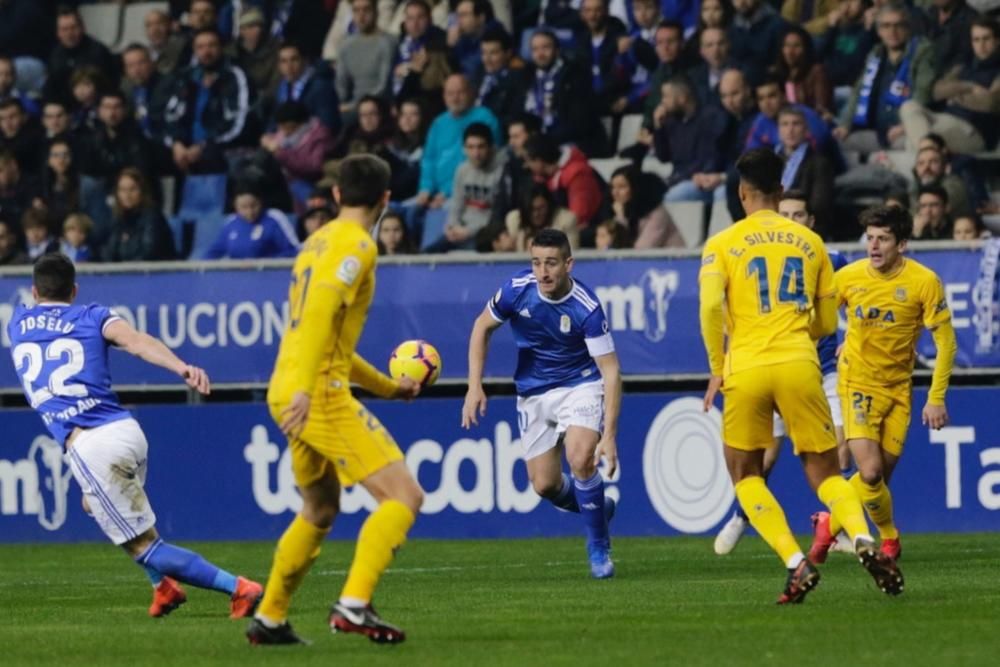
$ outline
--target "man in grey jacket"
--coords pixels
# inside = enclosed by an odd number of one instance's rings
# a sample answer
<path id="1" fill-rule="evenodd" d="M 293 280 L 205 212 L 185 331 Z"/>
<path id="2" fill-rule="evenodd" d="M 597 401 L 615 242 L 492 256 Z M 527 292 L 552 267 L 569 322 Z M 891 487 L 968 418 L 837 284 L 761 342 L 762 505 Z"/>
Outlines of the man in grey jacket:
<path id="1" fill-rule="evenodd" d="M 375 0 L 352 0 L 351 7 L 356 31 L 346 37 L 338 55 L 336 71 L 336 90 L 341 101 L 340 108 L 345 124 L 350 124 L 354 119 L 358 102 L 365 95 L 381 96 L 386 92 L 395 52 L 395 38 L 377 28 Z"/>

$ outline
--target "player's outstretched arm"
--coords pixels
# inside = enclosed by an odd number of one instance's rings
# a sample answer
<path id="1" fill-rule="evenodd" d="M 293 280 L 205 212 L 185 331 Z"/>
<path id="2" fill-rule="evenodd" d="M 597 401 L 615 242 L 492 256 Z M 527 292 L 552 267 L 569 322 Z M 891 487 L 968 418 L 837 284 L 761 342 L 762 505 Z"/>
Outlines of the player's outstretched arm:
<path id="1" fill-rule="evenodd" d="M 187 364 L 174 354 L 162 341 L 136 329 L 122 319 L 111 322 L 104 330 L 104 337 L 119 348 L 149 363 L 162 367 L 175 373 L 185 380 L 186 384 L 205 396 L 210 393 L 210 381 L 205 371 L 198 367 Z"/>
<path id="2" fill-rule="evenodd" d="M 492 334 L 502 323 L 494 318 L 487 306 L 477 318 L 470 335 L 468 354 L 468 364 L 469 368 L 467 381 L 468 387 L 463 407 L 461 424 L 463 428 L 468 429 L 473 425 L 478 425 L 478 418 L 485 415 L 487 399 L 482 384 L 482 380 L 489 341 Z"/>
<path id="3" fill-rule="evenodd" d="M 382 398 L 395 398 L 401 384 L 380 371 L 372 364 L 355 352 L 352 356 L 352 364 L 349 378 L 351 382 Z"/>
<path id="4" fill-rule="evenodd" d="M 622 382 L 620 364 L 616 353 L 612 352 L 594 358 L 602 377 L 604 389 L 604 428 L 595 453 L 597 461 L 603 456 L 608 461 L 608 469 L 607 473 L 609 477 L 615 475 L 618 465 L 617 445 L 616 441 L 618 421 L 621 407 L 622 391 Z"/>
<path id="5" fill-rule="evenodd" d="M 945 394 L 947 390 L 957 350 L 957 343 L 954 328 L 949 320 L 931 330 L 937 353 L 927 403 L 923 409 L 922 418 L 923 423 L 933 429 L 939 429 L 948 424 L 948 416 L 945 404 Z"/>

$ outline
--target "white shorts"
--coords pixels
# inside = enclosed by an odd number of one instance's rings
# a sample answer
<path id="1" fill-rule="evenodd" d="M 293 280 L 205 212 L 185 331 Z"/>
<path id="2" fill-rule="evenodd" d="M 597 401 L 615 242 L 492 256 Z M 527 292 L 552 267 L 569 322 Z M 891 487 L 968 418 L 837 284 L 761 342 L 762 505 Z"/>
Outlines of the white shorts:
<path id="1" fill-rule="evenodd" d="M 600 433 L 603 429 L 603 382 L 598 381 L 569 387 L 554 389 L 539 395 L 517 398 L 518 421 L 526 460 L 534 458 L 553 448 L 558 443 L 559 437 L 570 426 L 579 426 Z"/>
<path id="2" fill-rule="evenodd" d="M 154 526 L 156 519 L 143 487 L 146 478 L 148 444 L 139 424 L 133 419 L 123 419 L 79 432 L 68 449 L 67 456 L 73 474 L 80 486 L 91 513 L 104 533 L 114 544 L 119 545 L 137 537 Z"/>
<path id="3" fill-rule="evenodd" d="M 830 407 L 833 422 L 836 427 L 843 427 L 843 422 L 842 411 L 839 396 L 837 392 L 838 376 L 836 370 L 823 376 L 822 384 L 828 402 Z M 779 414 L 775 411 L 773 425 L 773 434 L 775 438 L 781 438 L 786 436 L 787 434 L 784 422 Z"/>

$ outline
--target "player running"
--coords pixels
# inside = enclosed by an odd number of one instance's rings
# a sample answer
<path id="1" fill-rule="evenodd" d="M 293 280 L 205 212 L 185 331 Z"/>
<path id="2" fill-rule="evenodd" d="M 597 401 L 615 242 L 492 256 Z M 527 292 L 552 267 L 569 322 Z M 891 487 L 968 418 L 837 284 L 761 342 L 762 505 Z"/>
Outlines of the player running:
<path id="1" fill-rule="evenodd" d="M 230 618 L 251 616 L 263 591 L 258 583 L 228 573 L 193 552 L 163 541 L 155 528 L 156 518 L 143 487 L 148 469 L 147 441 L 141 427 L 113 393 L 108 361 L 108 347 L 114 346 L 182 377 L 189 386 L 206 395 L 210 392 L 210 380 L 203 369 L 184 363 L 159 340 L 138 331 L 109 308 L 96 304 L 74 305 L 78 290 L 74 265 L 65 255 L 54 253 L 41 256 L 34 265 L 32 293 L 37 305 L 18 307 L 8 326 L 13 362 L 30 406 L 38 412 L 51 434 L 65 449 L 72 473 L 82 489 L 84 507 L 112 542 L 120 546 L 145 570 L 154 588 L 150 616 L 163 617 L 187 601 L 178 581 L 230 595 Z"/>
<path id="2" fill-rule="evenodd" d="M 895 561 L 901 552 L 898 530 L 893 521 L 892 497 L 887 486 L 902 452 L 911 416 L 912 378 L 917 340 L 924 327 L 931 332 L 937 352 L 931 387 L 922 414 L 922 423 L 936 430 L 948 423 L 945 397 L 957 347 L 951 317 L 941 280 L 932 270 L 903 255 L 912 232 L 912 218 L 905 209 L 881 206 L 864 211 L 859 219 L 866 231 L 867 259 L 858 260 L 836 274 L 837 300 L 846 307 L 848 327 L 839 363 L 839 392 L 846 419 L 846 440 L 859 470 L 850 480 L 882 538 L 881 551 Z M 822 563 L 842 523 L 834 516 L 820 514 L 815 522 L 815 538 L 809 556 Z"/>
<path id="3" fill-rule="evenodd" d="M 787 584 L 777 603 L 799 603 L 819 583 L 820 573 L 803 554 L 789 528 L 782 509 L 762 478 L 763 452 L 773 444 L 773 414 L 776 408 L 783 416 L 808 481 L 822 502 L 835 513 L 854 543 L 858 557 L 883 591 L 894 595 L 902 591 L 903 579 L 893 562 L 874 547 L 856 490 L 839 474 L 834 430 L 828 404 L 823 391 L 815 340 L 836 332 L 837 316 L 832 266 L 821 238 L 810 230 L 775 213 L 781 196 L 782 159 L 767 149 L 754 149 L 741 156 L 736 166 L 740 176 L 739 197 L 748 216 L 710 239 L 703 250 L 700 277 L 700 324 L 712 375 L 703 405 L 708 412 L 720 388 L 725 396 L 723 415 L 724 455 L 738 499 L 751 524 L 781 559 L 788 570 Z"/>
<path id="4" fill-rule="evenodd" d="M 602 455 L 607 459 L 609 476 L 617 469 L 616 435 L 621 398 L 620 367 L 603 309 L 593 291 L 570 275 L 574 263 L 566 234 L 547 228 L 534 237 L 530 249 L 532 269 L 519 272 L 502 286 L 474 323 L 470 337 L 468 388 L 462 412 L 462 428 L 478 425 L 478 417 L 485 415 L 487 399 L 481 382 L 490 335 L 503 323 L 510 322 L 518 349 L 518 362 L 514 377 L 517 394 L 518 419 L 528 474 L 534 490 L 560 509 L 580 514 L 585 526 L 591 575 L 598 580 L 614 576 L 608 524 L 616 503 L 604 494 L 604 482 L 597 466 Z M 564 449 L 573 479 L 563 473 L 562 456 Z"/>
<path id="5" fill-rule="evenodd" d="M 838 445 L 838 458 L 842 476 L 848 476 L 850 471 L 850 455 L 844 440 L 843 421 L 839 397 L 837 393 L 837 358 L 838 336 L 835 332 L 818 340 L 817 346 L 822 376 L 823 389 L 830 408 Z M 782 194 L 778 208 L 779 215 L 804 225 L 810 229 L 814 228 L 815 218 L 808 208 L 808 199 L 802 190 L 789 190 Z M 744 533 L 749 520 L 737 501 L 734 515 L 721 529 L 714 542 L 714 549 L 717 555 L 726 555 L 734 549 Z M 777 460 L 782 439 L 788 434 L 783 420 L 777 412 L 774 417 L 774 445 L 765 450 L 763 461 L 762 476 L 766 482 Z M 838 251 L 828 250 L 834 272 L 847 265 L 846 258 Z M 854 548 L 845 537 L 845 545 L 853 554 Z"/>
<path id="6" fill-rule="evenodd" d="M 266 396 L 272 416 L 288 438 L 294 474 L 304 505 L 278 542 L 265 596 L 245 635 L 255 645 L 305 643 L 293 631 L 287 619 L 291 598 L 314 562 L 338 512 L 341 487 L 360 483 L 379 503 L 360 529 L 355 555 L 339 600 L 333 604 L 328 620 L 331 631 L 363 634 L 377 643 L 398 643 L 406 639 L 403 630 L 382 620 L 371 605 L 374 589 L 413 525 L 423 501 L 423 491 L 406 466 L 400 448 L 378 419 L 350 394 L 351 381 L 384 398 L 413 399 L 421 387 L 410 379 L 395 381 L 377 370 L 355 352 L 374 293 L 377 250 L 371 232 L 388 204 L 390 169 L 382 159 L 364 153 L 344 159 L 334 194 L 341 210 L 337 218 L 310 236 L 294 263 L 289 294 L 290 314 Z"/>

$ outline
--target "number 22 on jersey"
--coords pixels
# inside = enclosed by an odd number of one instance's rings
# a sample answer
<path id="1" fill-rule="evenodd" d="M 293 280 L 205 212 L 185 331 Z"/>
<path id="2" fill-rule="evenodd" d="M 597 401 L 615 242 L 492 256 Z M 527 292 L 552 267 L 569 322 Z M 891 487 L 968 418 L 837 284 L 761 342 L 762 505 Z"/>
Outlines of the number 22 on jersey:
<path id="1" fill-rule="evenodd" d="M 83 370 L 85 357 L 83 346 L 78 340 L 67 338 L 58 338 L 44 347 L 38 343 L 30 342 L 18 344 L 13 351 L 14 362 L 20 376 L 31 406 L 35 408 L 56 396 L 82 397 L 88 395 L 85 385 L 67 382 Z M 36 388 L 35 384 L 42 372 L 46 361 L 65 361 L 50 372 L 47 379 L 43 379 L 44 386 Z"/>

